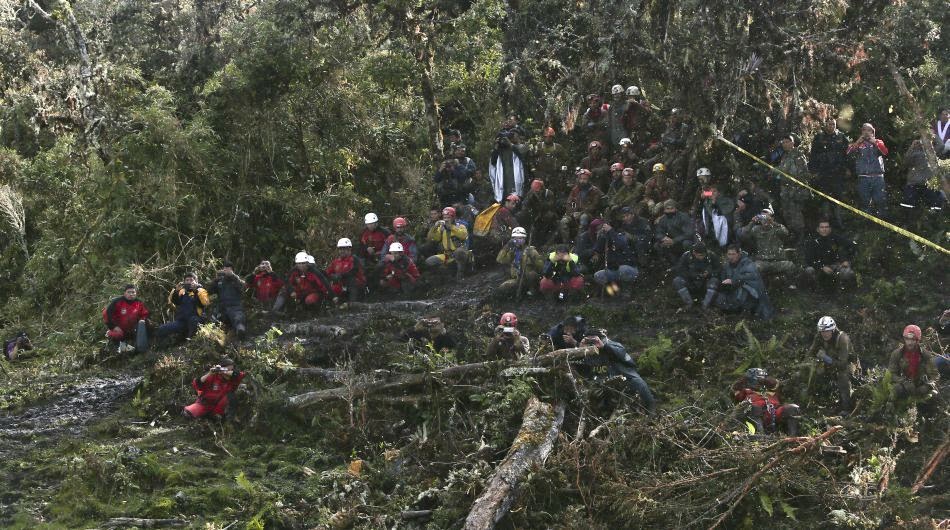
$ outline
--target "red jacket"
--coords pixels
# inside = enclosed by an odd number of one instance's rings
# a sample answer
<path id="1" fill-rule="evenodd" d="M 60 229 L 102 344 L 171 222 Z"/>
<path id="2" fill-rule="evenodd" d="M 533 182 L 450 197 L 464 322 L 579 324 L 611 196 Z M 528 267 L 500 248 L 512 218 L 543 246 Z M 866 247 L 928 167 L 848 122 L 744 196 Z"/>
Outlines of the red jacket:
<path id="1" fill-rule="evenodd" d="M 288 284 L 296 296 L 298 300 L 301 300 L 310 294 L 319 293 L 317 294 L 328 295 L 327 287 L 320 280 L 317 275 L 310 271 L 302 272 L 295 268 L 291 273 L 288 280 Z"/>
<path id="2" fill-rule="evenodd" d="M 385 242 L 389 235 L 389 232 L 382 228 L 378 228 L 375 230 L 371 231 L 365 228 L 360 237 L 361 248 L 360 249 L 360 255 L 371 259 L 375 261 L 382 250 L 384 246 Z M 375 255 L 369 254 L 366 250 L 367 247 L 371 247 L 375 250 Z"/>
<path id="3" fill-rule="evenodd" d="M 107 327 L 111 329 L 118 327 L 127 333 L 135 330 L 139 320 L 147 320 L 150 314 L 147 308 L 143 302 L 137 299 L 129 301 L 122 297 L 118 297 L 111 302 L 103 311 L 103 319 Z"/>
<path id="4" fill-rule="evenodd" d="M 222 374 L 214 373 L 212 374 L 202 383 L 198 377 L 192 381 L 192 385 L 198 394 L 200 402 L 206 405 L 213 406 L 227 399 L 227 395 L 232 392 L 239 386 L 247 372 L 241 371 L 226 379 Z"/>
<path id="5" fill-rule="evenodd" d="M 261 272 L 254 275 L 247 280 L 247 289 L 253 291 L 254 295 L 259 301 L 266 302 L 274 300 L 285 283 L 281 278 L 272 272 Z"/>
<path id="6" fill-rule="evenodd" d="M 355 274 L 356 283 L 361 286 L 366 285 L 366 280 L 362 264 L 358 260 L 355 256 L 351 255 L 346 257 L 340 256 L 332 260 L 326 270 L 326 274 L 331 277 L 331 281 L 334 281 L 331 276 L 336 275 L 344 276 L 351 273 Z"/>
<path id="7" fill-rule="evenodd" d="M 383 277 L 388 278 L 391 274 L 394 279 L 403 280 L 408 279 L 414 282 L 419 278 L 420 274 L 418 269 L 413 260 L 404 255 L 397 261 L 389 261 L 385 262 L 385 266 L 383 272 Z"/>

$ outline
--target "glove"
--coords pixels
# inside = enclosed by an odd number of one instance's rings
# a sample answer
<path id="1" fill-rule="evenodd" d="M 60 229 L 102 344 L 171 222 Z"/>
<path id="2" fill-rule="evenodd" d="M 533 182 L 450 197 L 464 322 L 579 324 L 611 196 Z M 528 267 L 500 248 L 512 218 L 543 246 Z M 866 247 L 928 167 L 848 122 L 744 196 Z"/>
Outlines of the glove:
<path id="1" fill-rule="evenodd" d="M 834 360 L 824 352 L 819 352 L 818 358 L 826 364 L 831 365 L 834 363 Z"/>

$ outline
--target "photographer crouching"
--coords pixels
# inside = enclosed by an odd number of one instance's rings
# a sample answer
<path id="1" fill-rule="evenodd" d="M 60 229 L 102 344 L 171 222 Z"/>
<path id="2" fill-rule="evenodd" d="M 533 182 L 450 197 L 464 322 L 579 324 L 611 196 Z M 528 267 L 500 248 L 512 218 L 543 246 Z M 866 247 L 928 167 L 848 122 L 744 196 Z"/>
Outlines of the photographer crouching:
<path id="1" fill-rule="evenodd" d="M 192 381 L 192 385 L 198 394 L 198 399 L 192 404 L 183 409 L 182 415 L 189 418 L 200 418 L 209 414 L 216 419 L 222 419 L 227 414 L 230 394 L 237 389 L 246 375 L 245 371 L 235 371 L 235 362 L 228 358 L 223 358 L 220 363 L 211 367 L 208 372 L 199 378 Z"/>

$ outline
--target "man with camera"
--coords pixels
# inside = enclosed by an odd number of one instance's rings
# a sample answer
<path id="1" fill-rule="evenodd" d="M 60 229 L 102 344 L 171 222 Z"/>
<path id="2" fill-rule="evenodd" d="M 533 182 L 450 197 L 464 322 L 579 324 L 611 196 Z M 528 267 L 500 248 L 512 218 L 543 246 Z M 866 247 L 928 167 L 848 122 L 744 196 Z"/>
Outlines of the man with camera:
<path id="1" fill-rule="evenodd" d="M 259 302 L 266 307 L 272 305 L 284 285 L 284 281 L 278 275 L 274 273 L 271 263 L 267 260 L 263 260 L 245 280 L 247 287 L 252 293 L 254 298 Z"/>
<path id="2" fill-rule="evenodd" d="M 210 304 L 210 299 L 207 291 L 198 281 L 196 273 L 188 272 L 183 276 L 183 281 L 170 291 L 168 298 L 168 304 L 175 307 L 175 319 L 160 326 L 156 334 L 160 338 L 175 334 L 185 338 L 190 338 L 196 333 L 198 328 L 204 321 L 204 311 Z"/>
<path id="3" fill-rule="evenodd" d="M 442 211 L 442 219 L 435 222 L 428 232 L 427 240 L 437 244 L 437 253 L 427 258 L 425 262 L 425 266 L 433 269 L 440 268 L 446 268 L 453 264 L 456 268 L 456 279 L 461 280 L 466 269 L 472 261 L 471 251 L 464 247 L 469 234 L 466 226 L 456 219 L 456 210 L 452 207 L 445 207 Z"/>
<path id="4" fill-rule="evenodd" d="M 544 260 L 534 246 L 527 245 L 527 233 L 524 228 L 518 227 L 512 230 L 511 239 L 498 253 L 496 259 L 497 263 L 509 266 L 509 277 L 498 288 L 498 294 L 502 296 L 517 296 L 519 288 L 531 292 L 538 285 L 539 277 L 544 265 Z"/>
<path id="5" fill-rule="evenodd" d="M 184 407 L 182 415 L 189 418 L 200 418 L 210 414 L 213 419 L 223 419 L 228 411 L 229 395 L 238 388 L 246 375 L 244 371 L 235 372 L 235 362 L 228 358 L 223 358 L 220 363 L 213 366 L 207 372 L 199 378 L 193 379 L 192 385 L 198 395 L 198 399 L 191 405 Z"/>
<path id="6" fill-rule="evenodd" d="M 558 300 L 564 300 L 572 295 L 580 297 L 583 293 L 584 287 L 584 278 L 581 273 L 577 254 L 572 253 L 568 245 L 560 244 L 548 256 L 541 274 L 543 276 L 539 284 L 539 289 L 542 293 Z"/>
<path id="7" fill-rule="evenodd" d="M 216 277 L 207 288 L 208 292 L 217 295 L 217 310 L 223 323 L 235 332 L 239 339 L 243 339 L 246 333 L 246 319 L 242 301 L 242 294 L 245 289 L 245 282 L 234 272 L 232 262 L 224 261 L 222 269 L 217 272 Z"/>
<path id="8" fill-rule="evenodd" d="M 655 413 L 656 407 L 655 399 L 648 385 L 638 372 L 638 368 L 636 362 L 621 343 L 608 339 L 603 329 L 594 333 L 586 334 L 580 342 L 579 347 L 592 346 L 598 349 L 598 356 L 585 358 L 581 363 L 595 370 L 599 367 L 607 367 L 607 378 L 622 377 L 626 383 L 628 392 L 636 393 L 640 399 L 640 403 L 646 413 L 651 415 Z M 598 376 L 594 376 L 595 381 Z"/>
<path id="9" fill-rule="evenodd" d="M 388 251 L 383 257 L 381 278 L 379 284 L 382 290 L 392 292 L 400 292 L 407 295 L 412 293 L 420 276 L 420 272 L 412 258 L 406 253 L 402 244 L 398 242 L 392 242 L 388 247 Z"/>
<path id="10" fill-rule="evenodd" d="M 854 158 L 855 172 L 858 176 L 858 193 L 860 200 L 860 208 L 867 213 L 881 217 L 887 216 L 883 157 L 888 155 L 889 151 L 882 139 L 876 138 L 876 130 L 870 123 L 866 123 L 861 126 L 861 136 L 848 146 L 847 153 Z"/>
<path id="11" fill-rule="evenodd" d="M 761 275 L 774 275 L 789 278 L 794 274 L 797 267 L 793 262 L 785 258 L 784 239 L 789 233 L 785 226 L 775 221 L 773 212 L 771 208 L 767 208 L 757 215 L 746 229 L 750 232 L 749 239 L 756 247 L 755 264 Z"/>
<path id="12" fill-rule="evenodd" d="M 530 351 L 530 346 L 528 338 L 521 335 L 517 328 L 518 320 L 516 314 L 508 312 L 502 315 L 498 324 L 495 328 L 494 338 L 489 342 L 486 352 L 486 358 L 490 360 L 504 359 L 511 360 L 515 360 L 526 356 Z"/>

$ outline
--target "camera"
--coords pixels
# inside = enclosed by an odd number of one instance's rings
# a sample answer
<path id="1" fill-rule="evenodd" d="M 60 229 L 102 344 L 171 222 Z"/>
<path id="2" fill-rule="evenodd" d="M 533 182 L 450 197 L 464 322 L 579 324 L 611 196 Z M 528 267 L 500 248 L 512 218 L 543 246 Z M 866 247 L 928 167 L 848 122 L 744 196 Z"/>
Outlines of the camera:
<path id="1" fill-rule="evenodd" d="M 515 331 L 515 327 L 503 327 L 501 332 L 505 335 L 509 336 L 513 335 Z"/>
<path id="2" fill-rule="evenodd" d="M 713 196 L 713 192 L 710 190 L 704 190 L 702 193 L 702 197 L 706 198 L 710 198 Z"/>

